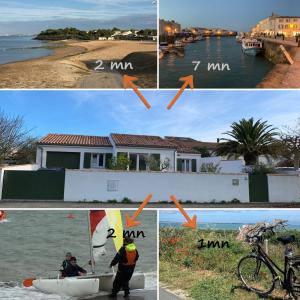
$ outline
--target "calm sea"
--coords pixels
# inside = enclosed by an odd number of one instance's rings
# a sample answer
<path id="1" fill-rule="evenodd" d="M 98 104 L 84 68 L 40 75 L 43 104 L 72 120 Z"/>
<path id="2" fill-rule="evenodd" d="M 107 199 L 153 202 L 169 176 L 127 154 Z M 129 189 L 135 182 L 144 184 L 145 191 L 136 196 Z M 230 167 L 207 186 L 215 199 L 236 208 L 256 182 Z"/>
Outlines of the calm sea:
<path id="1" fill-rule="evenodd" d="M 243 223 L 197 223 L 198 228 L 202 229 L 213 230 L 238 230 L 245 224 Z M 181 228 L 182 226 L 182 222 L 174 222 L 164 221 L 160 221 L 160 227 L 168 227 Z M 293 229 L 300 230 L 300 225 L 296 224 L 297 225 L 291 224 L 287 226 L 286 229 Z"/>
<path id="2" fill-rule="evenodd" d="M 90 272 L 88 264 L 89 256 L 89 241 L 87 229 L 88 224 L 87 217 L 87 212 L 77 211 L 78 212 L 58 211 L 8 211 L 8 222 L 0 222 L 0 299 L 18 299 L 22 300 L 37 299 L 56 299 L 72 299 L 53 295 L 46 295 L 39 292 L 32 288 L 27 289 L 22 287 L 21 283 L 23 279 L 38 276 L 56 275 L 66 252 L 71 251 L 77 258 L 78 264 Z M 156 225 L 156 212 L 150 211 L 141 213 L 141 226 L 137 227 L 138 230 L 143 230 L 147 237 L 135 239 L 140 254 L 140 258 L 137 265 L 136 270 L 145 272 L 146 276 L 146 290 L 152 291 L 156 289 L 156 242 L 157 238 Z M 103 273 L 110 271 L 109 266 L 110 262 L 115 254 L 113 241 L 109 240 L 106 247 L 107 255 L 103 257 L 103 261 L 96 264 L 96 271 Z M 66 218 L 70 212 L 74 215 L 73 219 Z M 128 214 L 134 214 L 130 210 Z"/>
<path id="3" fill-rule="evenodd" d="M 47 42 L 40 41 L 34 40 L 34 36 L 0 36 L 0 64 L 2 64 L 19 61 L 27 60 L 41 57 L 46 56 L 52 54 L 52 50 L 45 48 L 47 46 Z"/>
<path id="4" fill-rule="evenodd" d="M 195 88 L 253 88 L 261 81 L 272 68 L 274 65 L 262 56 L 255 57 L 244 55 L 241 48 L 241 44 L 237 43 L 235 37 L 211 37 L 196 43 L 190 43 L 185 46 L 185 54 L 183 58 L 176 55 L 168 55 L 164 58 L 160 60 L 160 88 L 181 88 L 182 82 L 178 81 L 179 77 L 189 75 L 193 75 Z M 208 63 L 224 63 L 229 65 L 230 71 L 207 71 Z M 198 68 L 195 72 L 193 61 L 200 61 Z"/>

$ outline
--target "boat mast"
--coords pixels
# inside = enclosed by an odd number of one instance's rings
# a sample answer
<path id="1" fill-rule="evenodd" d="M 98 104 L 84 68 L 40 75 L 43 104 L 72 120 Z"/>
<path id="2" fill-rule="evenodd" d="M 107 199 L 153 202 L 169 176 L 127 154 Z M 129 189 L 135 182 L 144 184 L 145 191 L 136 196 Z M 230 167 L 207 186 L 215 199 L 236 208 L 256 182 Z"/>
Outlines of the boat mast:
<path id="1" fill-rule="evenodd" d="M 91 264 L 92 274 L 95 274 L 95 264 L 93 254 L 92 238 L 90 219 L 90 214 L 89 216 L 90 211 L 87 211 L 88 223 L 88 234 L 89 238 L 90 252 L 90 258 Z"/>

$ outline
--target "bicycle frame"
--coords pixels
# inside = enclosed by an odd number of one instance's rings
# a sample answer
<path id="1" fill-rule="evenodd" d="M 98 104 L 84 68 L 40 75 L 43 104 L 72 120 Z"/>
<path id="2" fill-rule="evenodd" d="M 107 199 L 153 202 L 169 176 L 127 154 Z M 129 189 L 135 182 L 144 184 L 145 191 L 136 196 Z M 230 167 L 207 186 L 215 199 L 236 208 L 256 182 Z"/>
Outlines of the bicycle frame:
<path id="1" fill-rule="evenodd" d="M 262 259 L 263 259 L 274 275 L 276 280 L 279 280 L 283 287 L 284 288 L 286 289 L 288 287 L 287 282 L 287 275 L 289 259 L 285 254 L 284 268 L 283 270 L 272 260 L 264 250 L 260 243 L 259 243 L 255 245 L 255 252 L 257 252 L 257 256 Z M 279 274 L 280 272 L 283 276 L 283 281 L 281 278 Z"/>

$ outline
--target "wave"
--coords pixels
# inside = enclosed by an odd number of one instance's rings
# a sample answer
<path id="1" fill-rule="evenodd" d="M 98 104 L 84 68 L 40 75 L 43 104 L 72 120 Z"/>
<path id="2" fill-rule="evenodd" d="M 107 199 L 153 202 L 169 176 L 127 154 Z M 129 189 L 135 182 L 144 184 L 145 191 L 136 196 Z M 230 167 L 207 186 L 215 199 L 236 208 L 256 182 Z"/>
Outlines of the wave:
<path id="1" fill-rule="evenodd" d="M 8 219 L 3 219 L 5 220 L 0 220 L 0 223 L 5 223 L 12 222 Z"/>
<path id="2" fill-rule="evenodd" d="M 4 300 L 58 300 L 71 300 L 76 299 L 71 297 L 66 297 L 55 295 L 50 295 L 42 293 L 38 291 L 34 288 L 33 287 L 29 288 L 25 288 L 20 286 L 17 282 L 0 282 L 0 289 L 1 299 Z"/>

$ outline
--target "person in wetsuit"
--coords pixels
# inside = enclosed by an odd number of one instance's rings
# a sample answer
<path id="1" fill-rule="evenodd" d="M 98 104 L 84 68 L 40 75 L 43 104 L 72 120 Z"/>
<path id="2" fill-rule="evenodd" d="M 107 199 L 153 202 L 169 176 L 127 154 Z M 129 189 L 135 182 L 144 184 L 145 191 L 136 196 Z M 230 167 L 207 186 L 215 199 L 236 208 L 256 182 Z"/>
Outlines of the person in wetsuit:
<path id="1" fill-rule="evenodd" d="M 71 252 L 67 252 L 65 256 L 65 260 L 62 262 L 61 267 L 62 269 L 60 271 L 61 276 L 64 277 L 65 277 L 65 270 L 70 264 L 70 260 L 72 256 Z"/>
<path id="2" fill-rule="evenodd" d="M 124 297 L 129 297 L 130 292 L 129 291 L 129 282 L 133 274 L 137 261 L 139 257 L 139 254 L 134 243 L 133 239 L 126 237 L 123 242 L 123 245 L 112 261 L 110 265 L 111 268 L 117 264 L 118 264 L 118 269 L 113 285 L 112 293 L 110 296 L 111 298 L 116 297 L 119 291 L 123 288 L 124 292 Z"/>
<path id="3" fill-rule="evenodd" d="M 81 267 L 77 265 L 77 261 L 76 257 L 71 256 L 73 257 L 70 258 L 70 262 L 66 269 L 64 271 L 65 277 L 83 276 L 87 274 L 87 271 L 82 268 Z"/>

